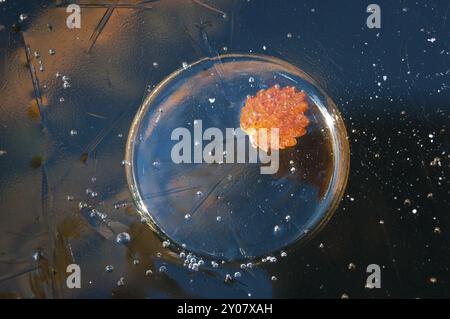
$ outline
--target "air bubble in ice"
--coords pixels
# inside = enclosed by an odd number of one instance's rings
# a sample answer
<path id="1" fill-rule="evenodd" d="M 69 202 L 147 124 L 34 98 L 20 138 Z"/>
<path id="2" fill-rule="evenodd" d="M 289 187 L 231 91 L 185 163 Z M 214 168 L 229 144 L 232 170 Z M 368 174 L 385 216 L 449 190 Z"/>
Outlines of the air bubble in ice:
<path id="1" fill-rule="evenodd" d="M 118 234 L 117 234 L 116 238 L 116 242 L 119 244 L 127 244 L 129 243 L 131 239 L 130 235 L 126 232 L 122 232 Z"/>
<path id="2" fill-rule="evenodd" d="M 113 207 L 116 209 L 118 209 L 123 208 L 128 206 L 128 204 L 126 200 L 124 200 L 114 203 Z"/>
<path id="3" fill-rule="evenodd" d="M 89 188 L 87 189 L 86 190 L 86 194 L 93 198 L 97 197 L 98 195 L 98 193 Z"/>
<path id="4" fill-rule="evenodd" d="M 161 165 L 161 163 L 157 161 L 154 161 L 152 164 L 153 168 L 156 169 L 160 169 Z"/>
<path id="5" fill-rule="evenodd" d="M 82 209 L 87 207 L 88 206 L 87 203 L 83 202 L 79 202 L 78 205 L 79 210 L 83 210 Z"/>
<path id="6" fill-rule="evenodd" d="M 24 13 L 23 13 L 19 15 L 19 19 L 21 23 L 22 22 L 28 19 L 28 15 Z"/>
<path id="7" fill-rule="evenodd" d="M 434 157 L 434 159 L 430 162 L 430 166 L 441 166 L 441 159 L 438 157 Z"/>
<path id="8" fill-rule="evenodd" d="M 276 225 L 274 227 L 274 233 L 276 234 L 280 232 L 280 226 Z"/>
<path id="9" fill-rule="evenodd" d="M 43 255 L 41 251 L 37 251 L 33 253 L 32 256 L 32 257 L 34 261 L 39 261 L 43 256 Z"/>
<path id="10" fill-rule="evenodd" d="M 231 282 L 233 278 L 232 277 L 230 274 L 226 274 L 225 277 L 224 282 L 227 283 Z"/>
<path id="11" fill-rule="evenodd" d="M 162 246 L 165 248 L 169 247 L 170 245 L 170 241 L 166 240 L 162 242 Z"/>
<path id="12" fill-rule="evenodd" d="M 110 273 L 114 270 L 114 266 L 112 265 L 109 265 L 105 266 L 105 271 L 109 273 Z"/>
<path id="13" fill-rule="evenodd" d="M 167 267 L 163 265 L 164 266 L 160 266 L 159 268 L 159 272 L 162 273 L 166 273 L 167 271 Z"/>

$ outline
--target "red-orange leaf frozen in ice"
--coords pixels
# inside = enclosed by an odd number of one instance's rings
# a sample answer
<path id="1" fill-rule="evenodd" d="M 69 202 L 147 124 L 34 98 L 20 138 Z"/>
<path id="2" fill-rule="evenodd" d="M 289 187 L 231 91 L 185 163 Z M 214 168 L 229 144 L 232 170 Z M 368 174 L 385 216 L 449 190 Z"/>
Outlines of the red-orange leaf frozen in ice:
<path id="1" fill-rule="evenodd" d="M 267 149 L 283 149 L 287 147 L 295 146 L 297 142 L 297 138 L 305 134 L 309 121 L 305 113 L 308 108 L 308 103 L 306 95 L 303 91 L 297 91 L 296 88 L 289 86 L 281 88 L 277 84 L 267 89 L 258 91 L 255 97 L 248 97 L 241 111 L 240 122 L 240 128 L 249 135 L 250 140 L 255 147 L 257 146 L 267 151 Z M 270 132 L 274 128 L 278 128 L 279 132 L 279 136 L 278 145 L 271 145 Z M 258 138 L 259 129 L 264 129 L 268 130 L 267 142 L 260 142 Z"/>

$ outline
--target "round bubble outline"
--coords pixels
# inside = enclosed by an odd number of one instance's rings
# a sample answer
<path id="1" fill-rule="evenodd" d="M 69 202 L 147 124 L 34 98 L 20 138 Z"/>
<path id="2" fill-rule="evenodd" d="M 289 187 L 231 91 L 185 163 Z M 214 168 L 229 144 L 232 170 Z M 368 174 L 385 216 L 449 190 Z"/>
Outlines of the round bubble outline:
<path id="1" fill-rule="evenodd" d="M 331 113 L 333 118 L 328 118 L 336 128 L 335 132 L 344 132 L 345 134 L 336 133 L 341 148 L 339 154 L 333 154 L 333 160 L 336 166 L 336 176 L 333 177 L 334 182 L 330 184 L 335 190 L 327 210 L 320 219 L 318 223 L 308 232 L 298 236 L 295 240 L 280 248 L 280 250 L 286 251 L 295 250 L 307 243 L 325 227 L 335 212 L 345 192 L 348 180 L 350 169 L 350 148 L 347 130 L 341 114 L 334 102 L 313 77 L 294 65 L 279 58 L 267 55 L 259 54 L 246 54 L 238 53 L 236 54 L 223 54 L 212 57 L 205 57 L 182 67 L 174 71 L 164 78 L 147 96 L 141 104 L 131 124 L 128 135 L 125 150 L 125 173 L 127 182 L 133 201 L 138 213 L 145 221 L 150 228 L 161 240 L 171 240 L 170 249 L 181 251 L 185 250 L 181 243 L 174 241 L 163 229 L 148 210 L 144 203 L 136 186 L 136 181 L 134 173 L 134 142 L 137 137 L 140 121 L 149 110 L 152 105 L 152 102 L 165 87 L 169 83 L 187 70 L 193 67 L 206 62 L 216 63 L 222 60 L 239 59 L 245 58 L 250 59 L 259 60 L 263 62 L 275 63 L 298 74 L 317 89 L 326 99 L 326 106 L 321 106 L 316 104 L 321 112 L 323 107 L 330 109 L 326 113 Z M 198 255 L 207 258 L 215 257 L 202 251 L 196 251 L 194 248 L 189 250 L 194 252 Z M 260 256 L 246 257 L 230 260 L 232 262 L 238 262 L 244 259 L 257 260 Z M 338 156 L 339 160 L 335 158 Z"/>

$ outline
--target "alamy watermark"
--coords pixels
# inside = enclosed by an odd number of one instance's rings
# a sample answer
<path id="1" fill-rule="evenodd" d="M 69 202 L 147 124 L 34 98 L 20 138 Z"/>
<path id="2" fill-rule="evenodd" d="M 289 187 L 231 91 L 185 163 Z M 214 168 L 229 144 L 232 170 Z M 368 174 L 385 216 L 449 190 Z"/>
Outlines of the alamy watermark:
<path id="1" fill-rule="evenodd" d="M 246 134 L 241 128 L 226 128 L 224 133 L 219 128 L 211 127 L 203 131 L 202 120 L 194 120 L 193 137 L 190 130 L 183 127 L 179 127 L 173 130 L 171 134 L 171 140 L 180 141 L 172 147 L 171 154 L 172 161 L 177 164 L 184 163 L 212 163 L 223 164 L 246 163 L 255 163 L 268 164 L 260 167 L 261 174 L 274 174 L 278 172 L 279 166 L 279 129 L 275 128 L 267 129 L 263 128 L 255 129 L 249 134 L 250 138 L 250 143 L 246 143 Z M 203 141 L 209 141 L 204 147 L 203 146 Z"/>
<path id="2" fill-rule="evenodd" d="M 66 11 L 66 12 L 71 14 L 66 18 L 66 24 L 69 29 L 72 29 L 77 28 L 77 29 L 81 28 L 81 9 L 79 5 L 75 4 L 71 4 L 67 6 Z"/>
<path id="3" fill-rule="evenodd" d="M 369 4 L 366 9 L 367 13 L 371 13 L 367 18 L 366 23 L 367 27 L 371 29 L 376 28 L 378 29 L 381 28 L 381 9 L 379 5 L 377 4 Z"/>
<path id="4" fill-rule="evenodd" d="M 77 264 L 69 264 L 66 269 L 66 272 L 71 274 L 69 275 L 68 275 L 66 280 L 66 284 L 69 289 L 77 288 L 81 288 L 81 269 L 79 265 Z"/>
<path id="5" fill-rule="evenodd" d="M 377 264 L 371 264 L 367 266 L 366 271 L 369 275 L 366 280 L 366 288 L 372 289 L 375 288 L 381 288 L 381 269 L 379 265 Z"/>

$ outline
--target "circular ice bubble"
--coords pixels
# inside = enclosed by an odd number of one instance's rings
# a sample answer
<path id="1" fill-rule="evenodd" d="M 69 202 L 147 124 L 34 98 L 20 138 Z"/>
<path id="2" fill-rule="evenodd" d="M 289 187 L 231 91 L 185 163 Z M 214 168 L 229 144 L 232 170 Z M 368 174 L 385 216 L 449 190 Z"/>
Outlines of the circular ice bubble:
<path id="1" fill-rule="evenodd" d="M 343 194 L 349 171 L 349 148 L 344 123 L 334 103 L 311 77 L 293 65 L 273 57 L 252 55 L 224 55 L 212 58 L 206 58 L 174 72 L 161 82 L 146 98 L 134 119 L 128 137 L 125 160 L 130 165 L 125 165 L 128 184 L 139 213 L 148 219 L 149 226 L 172 243 L 171 248 L 181 245 L 193 252 L 224 260 L 236 260 L 264 256 L 296 243 L 304 242 L 325 225 L 335 210 Z M 262 139 L 252 144 L 248 136 L 240 131 L 244 106 L 246 106 L 246 133 L 253 134 L 253 128 L 264 122 L 283 126 L 284 140 L 279 150 L 273 142 L 269 148 L 262 148 Z M 157 171 L 151 166 L 156 160 L 160 164 Z"/>
<path id="2" fill-rule="evenodd" d="M 127 244 L 129 243 L 131 239 L 130 235 L 126 232 L 122 232 L 118 234 L 117 234 L 116 238 L 116 242 L 119 244 Z"/>
<path id="3" fill-rule="evenodd" d="M 112 265 L 108 265 L 106 266 L 105 267 L 105 271 L 109 273 L 112 272 L 113 272 L 114 268 L 114 266 Z"/>

